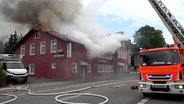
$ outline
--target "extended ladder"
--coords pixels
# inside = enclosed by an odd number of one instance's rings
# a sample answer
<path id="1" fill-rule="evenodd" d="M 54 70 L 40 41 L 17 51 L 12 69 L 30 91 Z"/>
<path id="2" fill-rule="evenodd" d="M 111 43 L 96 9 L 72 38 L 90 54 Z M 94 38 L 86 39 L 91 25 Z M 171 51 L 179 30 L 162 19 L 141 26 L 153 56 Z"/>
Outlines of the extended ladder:
<path id="1" fill-rule="evenodd" d="M 162 20 L 164 24 L 172 35 L 173 37 L 175 42 L 177 43 L 181 43 L 182 47 L 184 46 L 184 30 L 182 26 L 181 25 L 171 13 L 163 3 L 161 0 L 148 0 L 161 19 Z"/>

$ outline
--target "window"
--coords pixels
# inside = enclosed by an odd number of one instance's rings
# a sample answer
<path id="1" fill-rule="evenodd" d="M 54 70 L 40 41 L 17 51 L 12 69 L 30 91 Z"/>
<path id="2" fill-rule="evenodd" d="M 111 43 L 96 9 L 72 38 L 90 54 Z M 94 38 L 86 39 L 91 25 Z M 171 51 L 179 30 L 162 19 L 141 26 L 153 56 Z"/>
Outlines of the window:
<path id="1" fill-rule="evenodd" d="M 72 63 L 72 65 L 71 72 L 75 74 L 78 72 L 77 69 L 77 63 Z"/>
<path id="2" fill-rule="evenodd" d="M 51 53 L 56 53 L 57 47 L 57 40 L 51 40 Z"/>
<path id="3" fill-rule="evenodd" d="M 160 66 L 171 65 L 175 65 L 179 64 L 180 60 L 178 59 L 180 59 L 178 55 L 178 51 L 176 50 L 163 50 L 161 51 L 145 52 L 141 53 L 140 56 L 140 63 L 138 63 L 142 66 Z"/>
<path id="4" fill-rule="evenodd" d="M 91 67 L 90 63 L 87 67 L 88 71 L 88 73 L 91 73 Z"/>
<path id="5" fill-rule="evenodd" d="M 184 62 L 184 55 L 183 54 L 181 55 L 182 61 L 181 59 L 182 63 L 182 69 L 184 73 L 184 66 L 183 68 Z"/>
<path id="6" fill-rule="evenodd" d="M 30 75 L 34 75 L 35 73 L 35 65 L 33 64 L 29 64 L 29 73 Z"/>
<path id="7" fill-rule="evenodd" d="M 24 56 L 25 56 L 25 45 L 21 45 L 21 55 Z"/>
<path id="8" fill-rule="evenodd" d="M 35 32 L 35 39 L 39 39 L 40 37 L 40 32 Z"/>
<path id="9" fill-rule="evenodd" d="M 122 50 L 118 50 L 118 58 L 123 58 L 123 51 Z"/>
<path id="10" fill-rule="evenodd" d="M 111 72 L 113 72 L 113 65 L 110 66 Z"/>
<path id="11" fill-rule="evenodd" d="M 118 58 L 120 58 L 120 50 L 118 48 Z"/>
<path id="12" fill-rule="evenodd" d="M 90 56 L 90 52 L 87 50 L 86 51 L 86 55 L 89 56 Z M 99 57 L 99 56 L 98 55 L 98 57 Z"/>
<path id="13" fill-rule="evenodd" d="M 123 54 L 123 59 L 127 59 L 128 55 L 127 52 L 124 51 Z"/>
<path id="14" fill-rule="evenodd" d="M 101 73 L 102 71 L 102 65 L 100 64 L 98 64 L 98 72 Z"/>
<path id="15" fill-rule="evenodd" d="M 72 43 L 67 43 L 67 57 L 72 57 Z"/>
<path id="16" fill-rule="evenodd" d="M 30 55 L 35 55 L 35 45 L 36 44 L 32 43 L 30 45 Z"/>
<path id="17" fill-rule="evenodd" d="M 56 63 L 52 63 L 52 69 L 55 69 L 56 67 Z"/>
<path id="18" fill-rule="evenodd" d="M 44 41 L 40 43 L 40 54 L 45 54 L 46 52 L 46 42 Z"/>
<path id="19" fill-rule="evenodd" d="M 125 42 L 123 42 L 123 47 L 126 47 Z"/>
<path id="20" fill-rule="evenodd" d="M 24 69 L 24 65 L 22 63 L 12 62 L 10 63 L 6 63 L 7 70 L 8 69 Z"/>
<path id="21" fill-rule="evenodd" d="M 103 63 L 102 67 L 102 71 L 104 74 L 105 70 L 105 65 Z"/>

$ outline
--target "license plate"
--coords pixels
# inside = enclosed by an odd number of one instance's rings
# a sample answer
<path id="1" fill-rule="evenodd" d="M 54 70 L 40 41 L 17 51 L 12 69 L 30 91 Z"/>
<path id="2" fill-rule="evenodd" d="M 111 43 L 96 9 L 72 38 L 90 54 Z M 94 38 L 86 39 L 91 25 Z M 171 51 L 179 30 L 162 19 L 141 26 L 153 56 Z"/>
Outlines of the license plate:
<path id="1" fill-rule="evenodd" d="M 167 85 L 152 85 L 152 88 L 167 88 Z"/>

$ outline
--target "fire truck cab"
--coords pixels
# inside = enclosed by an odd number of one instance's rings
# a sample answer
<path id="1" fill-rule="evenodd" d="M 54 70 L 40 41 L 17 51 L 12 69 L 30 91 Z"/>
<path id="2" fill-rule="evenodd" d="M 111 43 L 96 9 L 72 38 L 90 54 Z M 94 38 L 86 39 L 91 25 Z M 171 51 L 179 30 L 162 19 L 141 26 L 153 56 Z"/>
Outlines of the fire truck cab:
<path id="1" fill-rule="evenodd" d="M 139 86 L 138 85 L 139 92 L 143 92 L 143 95 L 147 95 L 150 93 L 158 93 L 179 94 L 184 94 L 184 29 L 174 16 L 167 8 L 161 0 L 148 0 L 151 5 L 158 15 L 173 37 L 175 44 L 180 44 L 180 46 L 174 47 L 169 47 L 157 48 L 151 49 L 141 50 L 136 57 L 132 58 L 132 65 L 138 67 L 138 69 L 140 77 L 140 81 L 138 82 Z"/>
<path id="2" fill-rule="evenodd" d="M 178 47 L 166 47 L 162 48 L 157 48 L 151 49 L 141 50 L 138 55 L 138 69 L 140 77 L 140 81 L 138 82 L 139 86 L 138 85 L 139 91 L 146 95 L 150 93 L 161 93 L 180 94 L 184 94 L 184 81 L 183 83 L 184 77 L 184 52 L 182 48 Z"/>

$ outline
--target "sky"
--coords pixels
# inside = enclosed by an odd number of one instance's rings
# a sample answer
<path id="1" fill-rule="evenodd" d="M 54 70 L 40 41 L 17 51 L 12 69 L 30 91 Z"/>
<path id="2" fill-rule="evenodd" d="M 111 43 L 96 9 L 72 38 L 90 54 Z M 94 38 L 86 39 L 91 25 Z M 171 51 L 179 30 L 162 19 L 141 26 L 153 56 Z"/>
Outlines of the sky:
<path id="1" fill-rule="evenodd" d="M 168 31 L 154 10 L 147 0 L 81 0 L 84 9 L 95 22 L 105 29 L 111 33 L 116 32 L 123 31 L 125 35 L 133 41 L 133 36 L 137 30 L 143 26 L 148 25 L 149 25 L 155 28 L 163 31 L 163 35 L 167 43 L 171 44 L 173 41 L 171 34 Z M 12 23 L 4 20 L 4 19 L 1 13 L 0 14 L 0 34 L 1 40 L 4 40 L 4 37 L 6 37 L 14 33 L 16 29 L 18 33 L 18 34 L 22 34 L 25 35 L 29 30 L 30 29 L 21 28 L 23 27 L 18 24 Z M 180 24 L 184 26 L 184 9 L 183 4 L 184 6 L 184 0 L 162 0 L 163 2 L 170 11 L 180 23 Z M 0 4 L 1 2 L 3 0 L 0 0 Z"/>
<path id="2" fill-rule="evenodd" d="M 126 36 L 128 36 L 133 42 L 133 36 L 137 30 L 143 26 L 148 25 L 149 25 L 155 28 L 163 31 L 163 35 L 167 43 L 173 43 L 173 40 L 171 35 L 156 13 L 148 1 L 149 0 L 101 0 L 104 2 L 100 4 L 96 3 L 100 0 L 83 0 L 86 8 L 90 7 L 92 11 L 94 7 L 95 13 L 95 18 L 98 24 L 110 31 L 113 32 L 119 31 L 123 31 Z M 182 0 L 162 0 L 162 1 L 174 16 L 180 23 L 183 27 L 184 25 L 184 9 L 183 4 L 184 6 L 184 1 Z"/>

